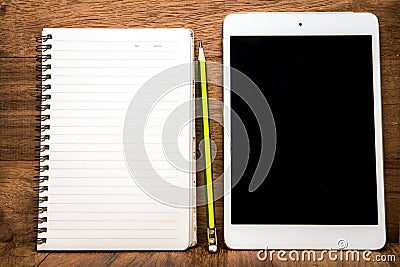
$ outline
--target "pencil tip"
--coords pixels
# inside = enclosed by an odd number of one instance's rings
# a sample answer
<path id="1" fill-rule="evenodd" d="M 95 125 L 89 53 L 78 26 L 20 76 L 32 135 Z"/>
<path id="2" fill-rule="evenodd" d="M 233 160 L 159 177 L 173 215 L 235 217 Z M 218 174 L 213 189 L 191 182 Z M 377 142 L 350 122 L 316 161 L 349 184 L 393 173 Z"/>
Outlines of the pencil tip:
<path id="1" fill-rule="evenodd" d="M 204 52 L 202 45 L 202 41 L 200 39 L 199 46 L 198 60 L 202 60 L 205 61 L 205 57 Z"/>
<path id="2" fill-rule="evenodd" d="M 216 253 L 217 251 L 217 245 L 210 245 L 209 248 L 209 252 L 212 253 Z"/>

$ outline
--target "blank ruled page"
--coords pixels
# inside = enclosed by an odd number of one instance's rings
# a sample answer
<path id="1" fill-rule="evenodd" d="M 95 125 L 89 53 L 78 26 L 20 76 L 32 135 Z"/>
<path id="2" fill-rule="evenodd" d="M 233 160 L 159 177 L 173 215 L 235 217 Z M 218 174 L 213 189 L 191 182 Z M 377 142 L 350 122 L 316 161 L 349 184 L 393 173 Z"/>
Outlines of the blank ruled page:
<path id="1" fill-rule="evenodd" d="M 48 230 L 37 235 L 41 238 L 46 238 L 46 242 L 38 245 L 38 250 L 182 250 L 191 245 L 193 240 L 193 209 L 179 208 L 160 203 L 144 193 L 132 177 L 125 161 L 123 141 L 123 130 L 126 113 L 131 101 L 141 86 L 156 74 L 171 67 L 192 62 L 192 33 L 185 29 L 43 29 L 43 35 L 51 34 L 53 38 L 45 43 L 53 46 L 43 54 L 51 54 L 51 58 L 42 64 L 50 64 L 52 68 L 42 74 L 51 74 L 51 79 L 42 83 L 51 85 L 51 98 L 42 104 L 50 104 L 50 109 L 43 111 L 41 115 L 50 115 L 50 120 L 42 123 L 51 125 L 45 133 L 51 138 L 41 143 L 50 147 L 40 155 L 49 155 L 49 161 L 41 162 L 42 166 L 48 165 L 49 169 L 41 174 L 50 178 L 41 185 L 48 186 L 48 191 L 41 192 L 40 196 L 49 198 L 39 205 L 48 209 L 38 216 L 48 220 L 38 226 Z M 193 181 L 190 173 L 181 171 L 168 162 L 162 150 L 160 134 L 168 114 L 182 104 L 191 100 L 193 92 L 189 76 L 187 85 L 174 89 L 158 102 L 146 125 L 146 147 L 151 155 L 151 164 L 160 176 L 168 182 L 184 187 L 190 187 Z M 192 153 L 192 127 L 184 127 L 179 145 L 182 156 L 190 160 Z M 151 172 L 145 169 L 134 171 L 145 179 L 146 186 L 152 186 Z M 149 102 L 152 98 L 152 92 L 148 92 Z M 134 155 L 139 161 L 143 155 Z M 189 119 L 193 111 L 187 110 Z M 138 116 L 148 116 L 139 112 Z"/>

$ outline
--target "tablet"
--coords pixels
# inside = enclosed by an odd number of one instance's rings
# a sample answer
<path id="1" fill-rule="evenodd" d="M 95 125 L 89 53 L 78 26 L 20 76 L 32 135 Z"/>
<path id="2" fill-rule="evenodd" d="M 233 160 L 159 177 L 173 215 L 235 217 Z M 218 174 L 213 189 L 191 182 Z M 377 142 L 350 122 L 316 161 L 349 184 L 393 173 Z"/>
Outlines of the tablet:
<path id="1" fill-rule="evenodd" d="M 239 13 L 226 16 L 223 27 L 223 64 L 231 69 L 224 71 L 224 165 L 224 237 L 226 245 L 233 249 L 256 249 L 273 248 L 290 249 L 379 249 L 385 245 L 382 132 L 378 20 L 373 14 L 365 13 Z M 249 78 L 256 86 L 246 85 L 240 82 L 239 74 Z M 262 118 L 271 115 L 273 122 L 265 124 Z M 272 154 L 274 158 L 260 157 L 262 151 Z M 266 101 L 262 112 L 257 104 L 262 102 L 263 97 Z M 248 154 L 243 148 L 247 142 L 249 146 Z M 244 129 L 247 139 L 240 133 Z"/>

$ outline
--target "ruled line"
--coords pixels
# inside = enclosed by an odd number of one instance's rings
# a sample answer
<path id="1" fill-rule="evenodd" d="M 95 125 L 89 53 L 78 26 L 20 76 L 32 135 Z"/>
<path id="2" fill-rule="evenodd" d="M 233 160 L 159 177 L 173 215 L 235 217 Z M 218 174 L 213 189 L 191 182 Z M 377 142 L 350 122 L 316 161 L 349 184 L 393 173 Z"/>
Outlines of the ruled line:
<path id="1" fill-rule="evenodd" d="M 101 219 L 93 220 L 95 219 L 79 220 L 67 219 L 63 220 L 51 219 L 46 220 L 49 222 L 52 221 L 57 221 L 66 222 L 71 221 L 82 222 L 93 221 L 106 222 L 110 222 L 121 221 L 118 219 L 112 219 L 114 220 L 106 219 Z M 178 222 L 178 220 L 162 220 L 156 219 L 158 220 L 139 219 L 126 219 L 122 220 L 125 222 L 125 221 L 148 222 Z"/>
<path id="2" fill-rule="evenodd" d="M 52 39 L 51 42 L 64 42 L 83 43 L 87 42 L 90 43 L 96 42 L 99 43 L 131 43 L 135 44 L 142 43 L 156 43 L 158 44 L 162 42 L 163 43 L 179 43 L 178 41 L 170 40 L 126 40 L 86 40 L 78 39 L 80 40 L 64 39 Z"/>
<path id="3" fill-rule="evenodd" d="M 54 240 L 52 239 L 64 240 L 62 239 L 84 240 L 88 240 L 86 239 L 93 240 L 132 240 L 139 240 L 156 239 L 167 239 L 169 240 L 174 239 L 172 240 L 179 239 L 180 238 L 174 237 L 149 237 L 137 238 L 139 237 L 131 238 L 87 238 L 73 237 L 69 238 L 65 237 L 63 238 L 49 237 L 47 238 Z M 161 228 L 160 230 L 162 230 Z"/>
<path id="4" fill-rule="evenodd" d="M 112 231 L 119 230 L 134 230 L 138 231 L 147 230 L 160 230 L 165 231 L 163 230 L 175 231 L 179 229 L 177 228 L 93 228 L 54 228 L 48 227 L 49 230 L 51 230 L 67 231 L 78 230 L 92 231 L 103 230 L 114 230 Z"/>
<path id="5" fill-rule="evenodd" d="M 170 211 L 51 211 L 51 213 L 69 213 L 67 214 L 74 213 L 102 213 L 100 214 L 109 213 L 121 213 L 125 214 L 132 213 L 146 213 L 144 214 L 151 213 L 157 214 L 160 213 L 171 214 L 175 214 L 178 212 Z M 49 212 L 48 210 L 47 212 Z"/>

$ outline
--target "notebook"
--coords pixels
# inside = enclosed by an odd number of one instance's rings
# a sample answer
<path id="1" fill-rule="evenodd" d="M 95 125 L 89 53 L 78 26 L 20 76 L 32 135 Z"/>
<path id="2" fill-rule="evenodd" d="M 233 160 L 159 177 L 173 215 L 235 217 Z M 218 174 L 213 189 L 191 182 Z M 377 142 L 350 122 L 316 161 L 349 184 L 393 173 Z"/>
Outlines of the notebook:
<path id="1" fill-rule="evenodd" d="M 155 181 L 155 173 L 166 182 L 184 188 L 193 188 L 195 184 L 193 161 L 194 149 L 194 125 L 192 121 L 194 109 L 179 109 L 194 98 L 193 73 L 190 68 L 182 86 L 168 90 L 168 85 L 159 80 L 162 96 L 155 98 L 159 93 L 151 89 L 143 93 L 144 86 L 156 76 L 175 66 L 189 66 L 193 59 L 193 33 L 187 29 L 85 29 L 45 28 L 37 41 L 41 43 L 37 47 L 39 64 L 37 68 L 41 73 L 37 75 L 41 114 L 36 117 L 41 121 L 38 150 L 40 151 L 38 171 L 38 221 L 37 250 L 183 250 L 196 244 L 196 216 L 194 191 L 187 190 L 179 196 L 183 203 L 190 203 L 186 207 L 164 202 L 150 193 L 151 189 L 168 195 L 170 191 Z M 179 147 L 166 156 L 163 152 L 163 128 L 170 115 L 178 109 L 183 117 L 188 119 L 187 125 L 179 130 L 178 142 L 171 145 Z M 147 154 L 129 149 L 125 143 L 135 141 L 136 136 L 129 136 L 126 126 L 128 113 L 134 118 L 146 118 L 146 124 L 143 130 L 143 139 Z M 178 154 L 187 159 L 184 171 L 169 160 Z M 139 102 L 131 103 L 138 93 L 142 95 Z M 137 161 L 133 166 L 126 162 L 129 157 Z M 152 106 L 151 112 L 141 107 Z"/>

